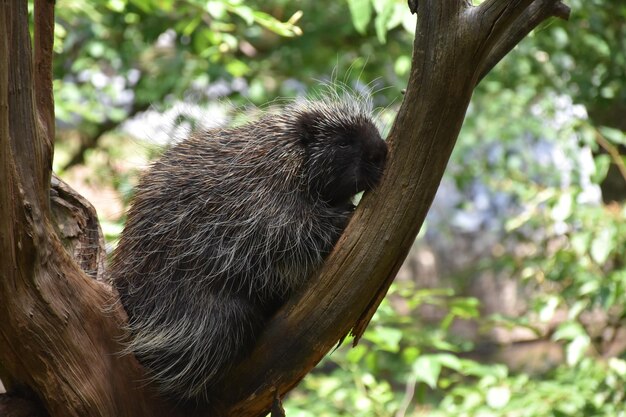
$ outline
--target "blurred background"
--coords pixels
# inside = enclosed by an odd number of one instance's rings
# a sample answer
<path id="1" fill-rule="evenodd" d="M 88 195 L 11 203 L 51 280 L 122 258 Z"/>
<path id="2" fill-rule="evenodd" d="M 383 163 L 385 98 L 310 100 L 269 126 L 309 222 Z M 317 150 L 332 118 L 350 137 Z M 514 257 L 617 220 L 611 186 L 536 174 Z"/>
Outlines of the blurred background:
<path id="1" fill-rule="evenodd" d="M 389 293 L 356 349 L 344 346 L 331 353 L 286 399 L 285 408 L 289 417 L 360 416 L 529 416 L 626 416 L 626 206 L 626 2 L 622 0 L 566 0 L 572 11 L 570 22 L 548 20 L 522 42 L 477 87 L 448 169 L 421 233 Z M 111 250 L 123 226 L 124 213 L 139 175 L 172 141 L 183 139 L 192 129 L 228 124 L 255 107 L 283 98 L 310 94 L 324 82 L 341 82 L 353 89 L 372 93 L 383 130 L 391 125 L 407 82 L 415 20 L 402 0 L 253 0 L 56 0 L 54 88 L 58 131 L 54 170 L 96 206 Z"/>

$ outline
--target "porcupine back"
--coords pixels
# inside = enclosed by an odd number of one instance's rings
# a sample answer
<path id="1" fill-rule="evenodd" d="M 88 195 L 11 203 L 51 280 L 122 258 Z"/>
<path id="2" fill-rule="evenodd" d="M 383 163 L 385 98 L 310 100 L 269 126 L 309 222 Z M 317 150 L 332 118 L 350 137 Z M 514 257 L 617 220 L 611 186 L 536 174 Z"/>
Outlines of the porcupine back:
<path id="1" fill-rule="evenodd" d="M 368 106 L 352 96 L 332 96 L 318 101 L 299 100 L 276 112 L 240 127 L 198 132 L 167 151 L 141 179 L 130 208 L 126 225 L 113 257 L 111 275 L 129 319 L 130 342 L 128 348 L 148 370 L 163 394 L 178 401 L 208 402 L 211 388 L 228 368 L 251 348 L 267 320 L 322 263 L 342 232 L 352 212 L 351 197 L 358 192 L 372 188 L 381 176 L 386 156 L 386 147 L 371 119 Z"/>

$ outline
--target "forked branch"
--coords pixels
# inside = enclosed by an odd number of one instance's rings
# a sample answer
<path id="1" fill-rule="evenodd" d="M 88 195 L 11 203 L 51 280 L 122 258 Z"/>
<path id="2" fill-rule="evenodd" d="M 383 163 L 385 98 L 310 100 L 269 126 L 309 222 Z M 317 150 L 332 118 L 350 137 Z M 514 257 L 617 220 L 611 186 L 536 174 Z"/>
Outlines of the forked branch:
<path id="1" fill-rule="evenodd" d="M 533 0 L 521 13 L 511 14 L 512 20 L 502 31 L 501 35 L 497 38 L 494 44 L 490 46 L 487 56 L 481 64 L 479 71 L 479 81 L 511 50 L 527 35 L 542 22 L 550 17 L 557 17 L 566 20 L 569 18 L 570 8 L 559 0 Z M 493 0 L 489 2 L 484 3 L 478 8 L 483 14 L 488 12 L 481 9 L 490 3 L 506 3 L 506 0 Z"/>

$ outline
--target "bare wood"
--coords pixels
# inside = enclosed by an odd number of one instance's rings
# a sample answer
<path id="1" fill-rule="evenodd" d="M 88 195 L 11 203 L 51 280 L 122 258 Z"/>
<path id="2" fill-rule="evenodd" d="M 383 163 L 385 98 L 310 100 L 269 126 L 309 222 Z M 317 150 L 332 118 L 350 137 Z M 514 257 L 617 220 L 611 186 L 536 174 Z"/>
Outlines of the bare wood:
<path id="1" fill-rule="evenodd" d="M 8 102 L 9 92 L 9 50 L 8 45 L 9 39 L 8 20 L 10 16 L 8 6 L 4 3 L 0 3 L 0 269 L 0 281 L 9 281 L 14 280 L 14 269 L 7 267 L 15 264 L 14 241 L 14 226 L 13 219 L 15 215 L 15 191 L 16 187 L 15 180 L 16 175 L 13 163 L 9 129 L 9 106 Z M 14 383 L 12 376 L 5 371 L 0 358 L 0 375 L 6 388 L 11 388 Z M 1 290 L 0 294 L 6 294 Z"/>
<path id="2" fill-rule="evenodd" d="M 38 218 L 48 210 L 48 196 L 41 191 L 48 189 L 51 166 L 51 142 L 45 140 L 42 135 L 40 122 L 37 117 L 34 102 L 32 60 L 30 37 L 28 29 L 28 19 L 27 2 L 16 0 L 9 1 L 5 0 L 6 14 L 6 25 L 8 44 L 9 77 L 8 81 L 9 89 L 8 101 L 9 109 L 9 129 L 14 161 L 26 199 L 31 205 L 33 215 Z M 39 227 L 36 233 L 40 234 L 43 230 Z M 38 227 L 42 223 L 37 221 Z"/>
<path id="3" fill-rule="evenodd" d="M 96 210 L 86 199 L 77 193 L 65 182 L 54 175 L 52 177 L 50 194 L 52 218 L 53 223 L 56 227 L 57 234 L 63 246 L 88 277 L 103 282 L 108 282 L 105 269 L 106 255 L 104 237 L 98 221 Z"/>
<path id="4" fill-rule="evenodd" d="M 52 72 L 53 47 L 54 37 L 54 0 L 35 0 L 34 7 L 34 56 L 35 72 L 34 76 L 37 110 L 42 122 L 45 133 L 44 138 L 53 142 L 46 145 L 53 150 L 53 143 L 55 136 L 54 101 L 53 93 Z"/>
<path id="5" fill-rule="evenodd" d="M 10 391 L 26 386 L 38 396 L 52 417 L 117 416 L 178 416 L 169 406 L 156 398 L 144 382 L 144 372 L 133 357 L 121 355 L 125 314 L 113 301 L 113 294 L 108 286 L 87 277 L 63 247 L 50 220 L 49 199 L 52 139 L 46 136 L 51 131 L 44 129 L 36 109 L 26 2 L 5 0 L 0 5 L 3 35 L 0 41 L 0 151 L 0 300 L 0 363 Z"/>
<path id="6" fill-rule="evenodd" d="M 536 27 L 542 22 L 548 18 L 554 16 L 566 20 L 569 18 L 570 8 L 560 1 L 550 0 L 538 0 L 529 5 L 525 10 L 514 19 L 506 29 L 505 33 L 500 37 L 490 51 L 488 55 L 481 65 L 479 79 L 481 79 L 507 54 L 525 37 Z"/>
<path id="7" fill-rule="evenodd" d="M 12 196 L 12 192 L 10 188 L 12 175 L 10 166 L 12 158 L 9 131 L 8 77 L 9 69 L 9 64 L 7 12 L 7 7 L 4 3 L 0 3 L 0 230 L 9 230 L 11 207 L 10 197 Z M 0 242 L 0 252 L 6 252 L 6 239 L 3 238 Z"/>

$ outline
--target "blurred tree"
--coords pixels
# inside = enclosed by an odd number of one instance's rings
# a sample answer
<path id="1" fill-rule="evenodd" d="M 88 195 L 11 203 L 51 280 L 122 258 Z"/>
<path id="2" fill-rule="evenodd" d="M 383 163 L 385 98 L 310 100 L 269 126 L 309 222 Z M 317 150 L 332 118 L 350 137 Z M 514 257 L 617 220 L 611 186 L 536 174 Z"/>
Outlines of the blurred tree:
<path id="1" fill-rule="evenodd" d="M 221 0 L 215 1 L 186 0 L 174 1 L 146 0 L 101 0 L 86 4 L 82 1 L 62 0 L 57 3 L 58 14 L 55 36 L 55 93 L 57 97 L 56 113 L 63 126 L 73 126 L 80 134 L 80 146 L 66 164 L 66 168 L 83 162 L 85 150 L 95 146 L 102 135 L 116 128 L 123 122 L 152 106 L 160 106 L 172 97 L 195 94 L 197 99 L 216 98 L 206 92 L 211 82 L 226 78 L 241 77 L 251 71 L 243 59 L 256 54 L 256 49 L 250 42 L 261 42 L 267 38 L 271 44 L 277 36 L 291 37 L 302 33 L 296 23 L 302 14 L 297 10 L 284 22 L 238 1 Z"/>

